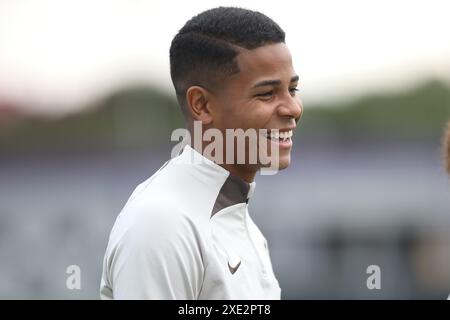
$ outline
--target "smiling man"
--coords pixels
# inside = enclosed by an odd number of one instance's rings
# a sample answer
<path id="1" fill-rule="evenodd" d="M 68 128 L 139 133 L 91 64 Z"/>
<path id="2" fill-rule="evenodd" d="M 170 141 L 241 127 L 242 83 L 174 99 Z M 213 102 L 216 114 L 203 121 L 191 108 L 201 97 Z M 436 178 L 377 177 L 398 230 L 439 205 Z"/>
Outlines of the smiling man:
<path id="1" fill-rule="evenodd" d="M 258 171 L 275 163 L 278 170 L 289 166 L 293 131 L 302 113 L 302 105 L 296 93 L 298 78 L 294 68 L 283 30 L 273 21 L 261 13 L 239 8 L 221 7 L 203 12 L 189 20 L 173 39 L 170 50 L 171 76 L 189 135 L 201 143 L 188 143 L 177 156 L 168 161 L 151 177 L 136 188 L 118 217 L 112 229 L 104 260 L 101 288 L 101 297 L 105 299 L 279 299 L 281 290 L 273 271 L 266 239 L 252 220 L 248 210 L 248 202 L 255 188 L 255 176 Z M 221 150 L 207 151 L 210 141 L 196 131 L 195 125 L 200 125 L 202 131 L 218 133 L 226 137 L 228 129 L 234 131 L 232 143 L 240 140 L 242 133 L 256 132 L 256 140 L 247 139 L 244 144 L 231 143 L 224 138 L 219 145 Z M 217 152 L 223 152 L 224 157 L 233 161 L 219 162 L 214 157 Z M 256 150 L 267 157 L 252 161 L 251 153 Z M 245 161 L 238 161 L 243 152 Z"/>

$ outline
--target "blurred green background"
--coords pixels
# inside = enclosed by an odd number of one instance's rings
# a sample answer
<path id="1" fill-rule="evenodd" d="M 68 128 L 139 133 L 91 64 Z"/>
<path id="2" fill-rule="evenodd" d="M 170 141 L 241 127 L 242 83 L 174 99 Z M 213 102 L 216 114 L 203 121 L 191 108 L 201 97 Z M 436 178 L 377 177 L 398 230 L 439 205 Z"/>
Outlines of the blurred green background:
<path id="1" fill-rule="evenodd" d="M 363 96 L 358 99 L 320 105 L 305 105 L 304 113 L 295 135 L 293 165 L 274 177 L 257 177 L 257 190 L 250 204 L 252 215 L 269 240 L 274 267 L 286 299 L 311 298 L 445 298 L 450 291 L 450 208 L 448 179 L 442 167 L 440 141 L 446 121 L 450 118 L 450 89 L 447 83 L 431 79 L 414 88 L 400 92 Z M 183 126 L 181 115 L 173 95 L 143 85 L 120 90 L 86 107 L 84 112 L 60 118 L 23 117 L 10 112 L 2 117 L 0 132 L 0 253 L 0 298 L 97 298 L 102 259 L 110 229 L 117 215 L 135 186 L 153 173 L 170 155 L 170 150 L 177 143 L 169 141 L 172 130 Z M 82 268 L 82 290 L 69 291 L 65 287 L 65 268 L 73 263 Z M 366 286 L 366 267 L 373 264 L 379 265 L 382 272 L 382 290 L 368 290 Z"/>
<path id="2" fill-rule="evenodd" d="M 70 116 L 54 119 L 45 119 L 10 115 L 10 119 L 1 128 L 0 147 L 2 152 L 15 153 L 43 151 L 79 151 L 113 150 L 119 147 L 132 150 L 144 150 L 154 145 L 165 145 L 173 129 L 185 126 L 174 95 L 144 86 L 123 89 L 91 105 L 80 108 L 87 111 Z M 315 105 L 306 105 L 300 126 L 301 136 L 297 143 L 301 140 L 310 141 L 325 139 L 346 144 L 356 143 L 403 144 L 439 144 L 446 123 L 450 115 L 450 90 L 448 84 L 438 80 L 429 80 L 414 88 L 399 92 L 363 96 L 355 100 Z"/>
<path id="3" fill-rule="evenodd" d="M 255 193 L 249 204 L 252 217 L 268 240 L 274 271 L 280 283 L 283 299 L 446 299 L 450 293 L 450 184 L 442 162 L 441 139 L 445 125 L 450 118 L 450 79 L 449 4 L 444 1 L 319 1 L 259 0 L 249 8 L 266 13 L 283 27 L 300 81 L 299 94 L 304 102 L 304 114 L 295 132 L 291 166 L 273 176 L 257 176 Z M 251 6 L 247 0 L 198 0 L 186 2 L 109 0 L 75 1 L 50 0 L 31 2 L 0 0 L 0 299 L 98 299 L 103 257 L 112 225 L 134 188 L 154 173 L 170 156 L 171 149 L 178 143 L 170 140 L 171 131 L 184 126 L 170 81 L 168 52 L 171 39 L 187 19 L 204 10 L 220 5 Z M 66 268 L 77 264 L 81 270 L 81 290 L 68 290 Z M 366 286 L 367 267 L 378 265 L 381 271 L 381 290 L 371 290 Z"/>

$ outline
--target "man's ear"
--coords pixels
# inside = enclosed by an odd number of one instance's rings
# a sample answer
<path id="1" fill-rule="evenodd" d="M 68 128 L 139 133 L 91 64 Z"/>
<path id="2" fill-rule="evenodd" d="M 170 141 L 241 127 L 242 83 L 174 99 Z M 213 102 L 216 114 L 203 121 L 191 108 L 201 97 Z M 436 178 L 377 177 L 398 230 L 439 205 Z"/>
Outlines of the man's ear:
<path id="1" fill-rule="evenodd" d="M 190 113 L 193 119 L 197 121 L 201 121 L 203 125 L 207 125 L 211 123 L 213 119 L 212 119 L 210 106 L 209 93 L 207 90 L 199 86 L 192 86 L 187 89 L 186 94 L 186 99 L 188 112 Z"/>

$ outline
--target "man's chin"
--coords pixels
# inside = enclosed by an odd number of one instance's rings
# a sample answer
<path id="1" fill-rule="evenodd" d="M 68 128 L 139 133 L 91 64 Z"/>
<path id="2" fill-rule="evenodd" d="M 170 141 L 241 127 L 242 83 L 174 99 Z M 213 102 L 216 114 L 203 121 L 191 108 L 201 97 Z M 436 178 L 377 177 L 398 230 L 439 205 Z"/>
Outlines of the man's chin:
<path id="1" fill-rule="evenodd" d="M 290 156 L 285 157 L 287 158 L 281 158 L 279 162 L 279 170 L 282 170 L 287 168 L 290 164 Z"/>
<path id="2" fill-rule="evenodd" d="M 260 167 L 261 168 L 269 169 L 280 170 L 287 169 L 285 168 L 289 167 L 291 161 L 290 156 L 290 154 L 287 155 L 282 157 L 279 157 L 278 161 L 271 159 L 271 161 L 267 164 Z"/>

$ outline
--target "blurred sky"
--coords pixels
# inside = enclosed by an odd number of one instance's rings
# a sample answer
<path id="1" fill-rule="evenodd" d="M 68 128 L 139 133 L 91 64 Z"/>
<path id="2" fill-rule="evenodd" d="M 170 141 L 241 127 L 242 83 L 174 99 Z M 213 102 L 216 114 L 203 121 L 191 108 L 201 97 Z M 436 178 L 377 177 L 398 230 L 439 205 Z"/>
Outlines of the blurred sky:
<path id="1" fill-rule="evenodd" d="M 330 99 L 344 99 L 365 93 L 389 89 L 396 90 L 413 85 L 430 77 L 450 78 L 450 1 L 399 1 L 395 0 L 361 1 L 282 1 L 233 1 L 199 0 L 192 1 L 96 0 L 0 0 L 0 105 L 8 101 L 37 112 L 59 113 L 74 110 L 94 99 L 108 93 L 115 88 L 135 83 L 146 83 L 171 91 L 168 54 L 171 39 L 189 18 L 206 9 L 221 5 L 241 6 L 263 12 L 280 24 L 287 34 L 287 43 L 292 52 L 296 69 L 301 78 L 302 96 L 305 103 L 323 102 Z"/>

